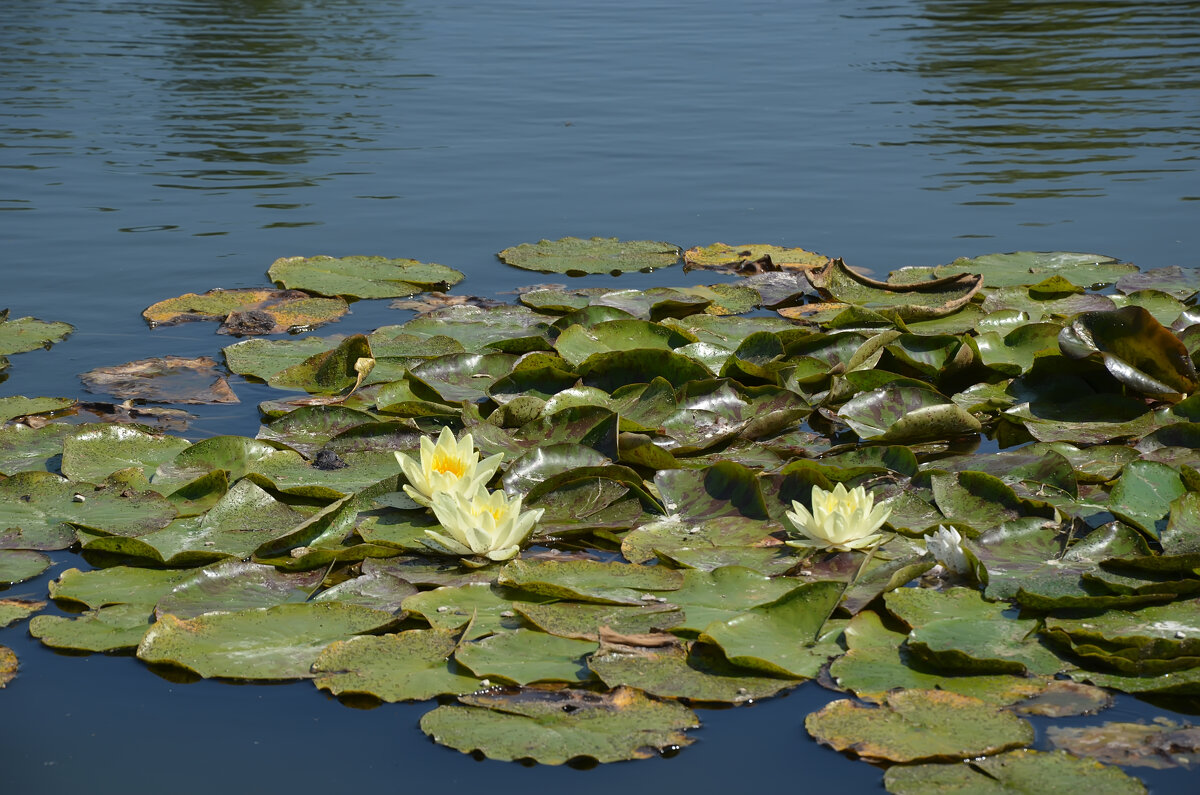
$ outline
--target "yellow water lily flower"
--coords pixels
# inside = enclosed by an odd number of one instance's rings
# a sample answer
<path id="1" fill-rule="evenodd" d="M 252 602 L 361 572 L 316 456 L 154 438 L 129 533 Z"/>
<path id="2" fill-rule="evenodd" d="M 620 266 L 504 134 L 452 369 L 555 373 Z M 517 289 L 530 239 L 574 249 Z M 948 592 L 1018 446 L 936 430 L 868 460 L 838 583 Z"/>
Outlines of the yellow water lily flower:
<path id="1" fill-rule="evenodd" d="M 482 490 L 469 497 L 453 492 L 439 492 L 433 496 L 432 509 L 444 532 L 428 529 L 424 532 L 439 546 L 451 553 L 461 555 L 480 555 L 495 561 L 507 560 L 515 556 L 543 513 L 543 509 L 521 511 L 521 495 L 510 500 L 503 491 L 489 492 Z"/>
<path id="2" fill-rule="evenodd" d="M 806 538 L 786 542 L 791 546 L 823 548 L 838 551 L 861 549 L 872 545 L 883 536 L 877 532 L 890 515 L 891 508 L 881 505 L 875 506 L 873 497 L 860 486 L 848 491 L 843 484 L 838 483 L 831 492 L 816 486 L 812 487 L 811 512 L 797 501 L 792 502 L 793 511 L 785 513 L 787 524 Z"/>
<path id="3" fill-rule="evenodd" d="M 449 428 L 444 426 L 435 444 L 429 437 L 422 437 L 419 462 L 404 453 L 394 453 L 409 483 L 403 487 L 406 494 L 419 504 L 429 507 L 432 499 L 438 492 L 445 492 L 473 496 L 494 476 L 504 455 L 498 454 L 480 461 L 470 433 L 457 441 Z"/>

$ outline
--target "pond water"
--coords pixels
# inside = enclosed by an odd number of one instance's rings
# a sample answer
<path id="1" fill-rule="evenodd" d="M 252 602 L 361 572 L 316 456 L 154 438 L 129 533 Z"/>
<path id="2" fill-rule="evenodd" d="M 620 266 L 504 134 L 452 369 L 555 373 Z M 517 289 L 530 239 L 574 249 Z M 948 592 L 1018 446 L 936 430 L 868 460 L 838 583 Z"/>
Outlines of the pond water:
<path id="1" fill-rule="evenodd" d="M 491 296 L 544 278 L 499 264 L 494 253 L 516 243 L 570 235 L 665 240 L 686 247 L 718 242 L 800 245 L 876 271 L 1019 249 L 1090 251 L 1153 267 L 1200 264 L 1200 3 L 1039 0 L 780 0 L 575 3 L 388 0 L 7 0 L 0 36 L 0 221 L 3 231 L 4 301 L 14 315 L 72 322 L 78 331 L 51 351 L 15 356 L 0 394 L 84 396 L 78 372 L 154 355 L 215 355 L 228 340 L 203 323 L 148 331 L 139 313 L 152 302 L 191 291 L 266 284 L 265 269 L 280 256 L 374 254 L 441 262 L 468 274 L 458 291 Z M 835 786 L 848 793 L 879 788 L 880 771 L 818 747 L 804 734 L 802 717 L 831 697 L 813 683 L 758 706 L 706 713 L 697 744 L 668 759 L 579 770 L 479 762 L 428 742 L 416 727 L 426 704 L 352 710 L 304 685 L 171 684 L 127 658 L 58 656 L 30 639 L 21 624 L 0 634 L 21 658 L 21 675 L 1 694 L 0 761 L 6 793 L 86 786 L 91 792 L 444 787 L 613 789 Z M 233 379 L 240 406 L 200 408 L 188 437 L 257 431 L 255 404 L 272 390 Z M 363 331 L 411 317 L 381 301 L 358 303 L 333 331 Z M 621 278 L 624 286 L 675 285 L 713 280 L 673 270 Z M 1104 721 L 1172 714 L 1125 697 Z M 1132 771 L 1161 791 L 1183 788 L 1187 773 Z M 5 596 L 45 596 L 45 577 L 11 588 Z M 588 277 L 572 285 L 615 284 L 611 277 Z M 60 554 L 52 577 L 74 558 Z"/>

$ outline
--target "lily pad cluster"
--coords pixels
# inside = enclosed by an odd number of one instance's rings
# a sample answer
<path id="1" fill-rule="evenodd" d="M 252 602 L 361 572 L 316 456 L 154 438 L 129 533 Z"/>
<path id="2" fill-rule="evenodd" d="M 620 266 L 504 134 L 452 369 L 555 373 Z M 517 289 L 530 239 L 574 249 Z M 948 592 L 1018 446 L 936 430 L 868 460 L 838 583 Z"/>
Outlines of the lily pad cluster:
<path id="1" fill-rule="evenodd" d="M 13 422 L 0 431 L 0 580 L 23 581 L 45 569 L 47 551 L 76 549 L 91 569 L 70 569 L 51 582 L 49 597 L 87 612 L 34 617 L 29 630 L 49 646 L 88 651 L 130 650 L 157 670 L 237 680 L 305 679 L 347 701 L 443 700 L 420 723 L 436 742 L 499 759 L 630 759 L 689 744 L 699 705 L 753 703 L 818 677 L 848 694 L 807 718 L 807 731 L 822 744 L 891 766 L 884 783 L 894 793 L 1085 777 L 1098 792 L 1142 791 L 1123 771 L 1059 751 L 1037 752 L 1027 715 L 1087 714 L 1105 708 L 1109 692 L 1200 697 L 1200 412 L 1194 355 L 1200 347 L 1197 280 L 1088 254 L 1019 252 L 896 271 L 880 281 L 805 250 L 714 246 L 687 252 L 698 268 L 724 263 L 735 282 L 687 289 L 546 288 L 521 293 L 515 304 L 452 304 L 364 334 L 245 340 L 223 349 L 228 370 L 281 391 L 262 405 L 258 438 L 222 436 L 192 442 L 132 423 Z M 537 513 L 531 537 L 505 561 L 428 539 L 447 535 L 398 460 L 448 432 L 500 461 L 486 486 Z M 450 283 L 441 267 L 316 258 L 278 261 L 270 273 L 282 286 L 332 296 L 391 297 Z M 501 258 L 523 267 L 567 273 L 654 268 L 678 260 L 678 247 L 570 239 L 507 249 Z M 819 532 L 829 517 L 863 526 Z"/>

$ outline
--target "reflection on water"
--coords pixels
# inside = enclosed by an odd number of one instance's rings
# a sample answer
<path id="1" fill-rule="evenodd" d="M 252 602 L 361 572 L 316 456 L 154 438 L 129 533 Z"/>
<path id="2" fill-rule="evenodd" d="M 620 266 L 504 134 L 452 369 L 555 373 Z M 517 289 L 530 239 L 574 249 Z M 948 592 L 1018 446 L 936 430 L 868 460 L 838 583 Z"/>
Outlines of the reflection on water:
<path id="1" fill-rule="evenodd" d="M 1148 181 L 1168 172 L 1193 171 L 1200 134 L 1200 71 L 1195 60 L 1200 43 L 1200 3 L 1189 0 L 1155 3 L 1114 0 L 925 0 L 912 34 L 912 68 L 925 79 L 912 105 L 929 110 L 913 127 L 918 137 L 902 143 L 933 147 L 948 169 L 932 175 L 934 189 L 948 190 L 967 185 L 994 186 L 983 194 L 1002 199 L 1104 195 L 1110 181 Z"/>
<path id="2" fill-rule="evenodd" d="M 379 108 L 379 99 L 391 92 L 418 88 L 432 75 L 399 71 L 404 42 L 418 35 L 416 22 L 400 0 L 383 4 L 350 0 L 197 0 L 171 3 L 123 2 L 98 8 L 89 2 L 15 0 L 0 34 L 9 56 L 0 66 L 4 110 L 0 117 L 0 146 L 21 153 L 5 158 L 7 168 L 38 169 L 46 156 L 85 153 L 105 158 L 105 166 L 151 174 L 157 187 L 210 191 L 227 189 L 286 190 L 311 186 L 331 177 L 327 169 L 304 169 L 305 164 L 351 147 L 368 147 L 390 128 Z M 72 23 L 86 17 L 86 28 Z"/>

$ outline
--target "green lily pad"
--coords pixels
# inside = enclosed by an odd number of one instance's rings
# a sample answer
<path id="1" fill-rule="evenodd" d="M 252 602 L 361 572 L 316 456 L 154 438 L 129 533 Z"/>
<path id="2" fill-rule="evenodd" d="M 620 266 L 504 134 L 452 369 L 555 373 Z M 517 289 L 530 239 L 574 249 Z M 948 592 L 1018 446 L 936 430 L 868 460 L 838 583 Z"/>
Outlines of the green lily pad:
<path id="1" fill-rule="evenodd" d="M 959 764 L 928 764 L 895 766 L 885 771 L 884 782 L 887 791 L 896 795 L 924 795 L 935 792 L 958 792 L 982 795 L 1010 795 L 1014 793 L 1038 793 L 1042 795 L 1072 795 L 1082 790 L 1099 795 L 1144 795 L 1146 789 L 1139 781 L 1127 775 L 1118 768 L 1105 766 L 1093 760 L 1081 759 L 1061 751 L 1045 752 L 1028 749 L 1019 749 L 982 759 L 975 759 Z"/>
<path id="2" fill-rule="evenodd" d="M 953 693 L 931 690 L 900 690 L 889 694 L 882 707 L 865 707 L 849 700 L 835 701 L 805 718 L 805 727 L 817 741 L 840 751 L 850 751 L 865 759 L 905 763 L 921 761 L 948 761 L 983 756 L 1031 744 L 1035 737 L 1033 727 L 1021 718 L 978 699 Z"/>
<path id="3" fill-rule="evenodd" d="M 52 423 L 36 429 L 25 425 L 14 425 L 0 429 L 0 473 L 11 474 L 26 471 L 49 471 L 57 468 L 58 456 L 62 454 L 63 439 L 75 431 L 75 427 L 64 423 Z"/>
<path id="4" fill-rule="evenodd" d="M 86 483 L 77 483 L 47 472 L 20 472 L 0 482 L 0 526 L 21 528 L 24 535 L 31 538 L 60 537 L 60 524 L 67 523 L 106 535 L 137 536 L 165 527 L 176 514 L 176 510 L 165 497 L 151 491 L 120 490 Z"/>
<path id="5" fill-rule="evenodd" d="M 589 679 L 591 674 L 583 659 L 599 648 L 599 643 L 578 639 L 566 638 L 528 629 L 518 629 L 511 632 L 499 633 L 478 641 L 460 645 L 455 652 L 455 659 L 481 678 L 524 685 L 536 682 L 577 682 Z"/>
<path id="6" fill-rule="evenodd" d="M 568 561 L 514 560 L 501 569 L 498 579 L 499 584 L 524 590 L 534 594 L 601 604 L 645 604 L 648 592 L 670 591 L 678 589 L 683 584 L 683 576 L 678 572 L 658 567 L 588 561 Z"/>
<path id="7" fill-rule="evenodd" d="M 1069 252 L 1034 252 L 1025 251 L 1000 254 L 991 254 L 973 258 L 960 258 L 947 265 L 939 266 L 934 273 L 938 275 L 967 272 L 983 275 L 987 286 L 992 288 L 1033 284 L 1049 277 L 1058 276 L 1079 287 L 1099 288 L 1138 271 L 1137 267 L 1103 255 Z"/>
<path id="8" fill-rule="evenodd" d="M 586 640 L 598 640 L 602 626 L 620 634 L 644 634 L 673 628 L 683 621 L 684 615 L 674 604 L 647 603 L 641 606 L 625 605 L 607 605 L 570 602 L 537 603 L 518 602 L 512 606 L 524 619 L 545 632 L 562 637 Z M 672 601 L 678 592 L 672 592 Z"/>
<path id="9" fill-rule="evenodd" d="M 354 256 L 337 258 L 325 256 L 310 257 L 287 257 L 276 260 L 268 271 L 268 278 L 286 288 L 304 290 L 326 296 L 343 296 L 357 298 L 388 298 L 409 296 L 430 289 L 445 289 L 461 281 L 465 277 L 462 273 L 446 266 L 432 263 L 423 263 L 409 259 L 394 259 L 372 256 Z"/>
<path id="10" fill-rule="evenodd" d="M 582 756 L 602 763 L 651 757 L 658 749 L 677 748 L 692 743 L 684 731 L 699 725 L 693 712 L 677 703 L 656 701 L 632 689 L 623 687 L 603 694 L 574 690 L 523 690 L 516 693 L 479 694 L 459 698 L 465 706 L 441 706 L 421 718 L 421 729 L 436 742 L 466 752 L 477 750 L 492 759 L 507 761 L 529 758 L 546 765 L 557 765 Z"/>
<path id="11" fill-rule="evenodd" d="M 946 619 L 965 619 L 985 622 L 1000 619 L 1009 607 L 1006 603 L 985 601 L 977 590 L 963 587 L 953 587 L 941 591 L 928 588 L 902 588 L 891 591 L 884 595 L 884 600 L 889 612 L 913 629 L 922 627 L 929 623 Z"/>
<path id="12" fill-rule="evenodd" d="M 1197 617 L 1200 600 L 1194 599 L 1144 607 L 1136 610 L 1110 610 L 1101 615 L 1078 619 L 1049 617 L 1046 621 L 1046 631 L 1050 638 L 1066 636 L 1069 640 L 1075 653 L 1124 674 L 1156 673 L 1151 669 L 1174 670 L 1200 665 L 1200 621 Z M 1156 666 L 1156 661 L 1178 661 L 1178 665 L 1170 664 Z"/>
<path id="13" fill-rule="evenodd" d="M 149 475 L 162 463 L 172 459 L 191 444 L 186 439 L 154 433 L 138 426 L 119 424 L 85 425 L 63 439 L 62 473 L 72 479 L 99 483 L 116 471 L 130 467 L 138 467 Z"/>
<path id="14" fill-rule="evenodd" d="M 77 402 L 71 398 L 9 396 L 11 397 L 0 397 L 0 425 L 16 418 L 44 415 L 67 410 L 75 407 Z"/>
<path id="15" fill-rule="evenodd" d="M 116 604 L 129 604 L 145 607 L 147 616 L 151 613 L 154 605 L 176 585 L 194 576 L 194 572 L 189 570 L 153 569 L 123 566 L 116 566 L 109 568 L 85 571 L 74 568 L 67 569 L 55 580 L 49 583 L 49 594 L 52 599 L 79 603 L 93 609 Z"/>
<path id="16" fill-rule="evenodd" d="M 615 274 L 633 271 L 647 271 L 670 266 L 679 261 L 680 251 L 678 247 L 667 243 L 651 241 L 621 241 L 616 238 L 595 237 L 588 239 L 568 237 L 555 241 L 543 240 L 536 244 L 525 243 L 502 250 L 498 255 L 503 262 L 526 270 L 561 273 L 571 276 L 606 273 Z"/>
<path id="17" fill-rule="evenodd" d="M 1053 675 L 1072 667 L 1039 643 L 1033 635 L 1038 626 L 1037 620 L 1020 620 L 1003 618 L 981 619 L 973 618 L 947 618 L 932 621 L 913 630 L 908 637 L 908 648 L 915 659 L 941 672 L 952 673 L 1001 673 Z"/>
<path id="18" fill-rule="evenodd" d="M 190 577 L 173 586 L 156 604 L 155 613 L 158 619 L 167 613 L 186 620 L 215 611 L 231 611 L 305 601 L 321 582 L 325 572 L 280 572 L 275 567 L 237 560 L 227 560 L 197 571 Z"/>
<path id="19" fill-rule="evenodd" d="M 714 647 L 706 644 L 693 644 L 689 650 L 681 646 L 624 650 L 609 649 L 592 655 L 587 663 L 608 688 L 623 686 L 633 687 L 660 698 L 680 698 L 702 702 L 744 703 L 769 697 L 796 685 L 795 680 L 753 674 L 729 663 Z"/>
<path id="20" fill-rule="evenodd" d="M 312 665 L 315 686 L 336 695 L 369 695 L 387 702 L 425 700 L 441 695 L 452 695 L 472 692 L 485 686 L 449 658 L 458 644 L 457 633 L 444 630 L 413 630 L 382 636 L 359 636 L 335 642 L 323 650 Z"/>
<path id="21" fill-rule="evenodd" d="M 1172 502 L 1184 494 L 1185 488 L 1178 473 L 1172 468 L 1164 464 L 1147 461 L 1132 461 L 1124 467 L 1109 496 L 1108 507 L 1112 513 L 1152 538 L 1158 538 L 1161 529 L 1165 529 L 1167 518 Z"/>
<path id="22" fill-rule="evenodd" d="M 569 327 L 561 333 L 554 344 L 557 351 L 573 366 L 578 365 L 595 353 L 646 348 L 670 350 L 699 341 L 694 337 L 661 325 L 638 319 L 604 321 L 588 328 L 576 325 Z"/>
<path id="23" fill-rule="evenodd" d="M 814 677 L 829 658 L 837 655 L 841 650 L 837 644 L 820 637 L 821 629 L 841 598 L 843 587 L 839 582 L 815 582 L 801 585 L 773 603 L 753 608 L 734 618 L 709 624 L 700 635 L 700 639 L 720 647 L 729 661 L 735 665 L 772 674 L 799 678 Z"/>
<path id="24" fill-rule="evenodd" d="M 1008 675 L 940 675 L 919 670 L 909 665 L 909 654 L 905 644 L 908 636 L 885 628 L 876 613 L 867 611 L 856 614 L 846 629 L 844 635 L 848 651 L 830 664 L 829 672 L 839 686 L 850 690 L 863 700 L 880 703 L 893 688 L 935 689 L 971 696 L 996 705 L 1012 704 L 1040 693 L 1050 680 L 1045 677 L 1025 678 Z"/>
<path id="25" fill-rule="evenodd" d="M 210 613 L 187 621 L 166 614 L 156 622 L 138 647 L 138 657 L 150 664 L 170 664 L 190 669 L 205 678 L 218 677 L 241 679 L 284 679 L 309 678 L 312 665 L 322 650 L 335 641 L 378 630 L 394 622 L 391 614 L 354 605 L 326 602 L 311 602 L 229 612 Z"/>
<path id="26" fill-rule="evenodd" d="M 16 599 L 0 599 L 0 630 L 16 623 L 44 609 L 46 603 L 42 601 L 31 601 Z"/>
<path id="27" fill-rule="evenodd" d="M 39 639 L 47 646 L 78 651 L 102 652 L 133 648 L 139 644 L 151 624 L 152 612 L 143 605 L 127 604 L 118 604 L 91 610 L 73 619 L 59 616 L 38 616 L 31 620 L 29 630 L 31 635 Z"/>
<path id="28" fill-rule="evenodd" d="M 743 274 L 780 269 L 811 270 L 826 265 L 828 257 L 800 248 L 790 248 L 767 244 L 749 244 L 733 246 L 721 243 L 715 243 L 708 246 L 691 248 L 684 252 L 686 269 L 702 269 L 725 270 Z"/>
<path id="29" fill-rule="evenodd" d="M 280 371 L 270 377 L 269 383 L 278 388 L 295 388 L 318 394 L 337 394 L 353 388 L 360 384 L 376 363 L 367 338 L 363 335 L 354 335 L 345 339 L 332 349 L 314 354 L 301 362 Z"/>
<path id="30" fill-rule="evenodd" d="M 40 552 L 31 550 L 17 550 L 1 549 L 0 554 L 0 584 L 14 584 L 36 577 L 46 570 L 51 564 L 50 558 Z"/>
<path id="31" fill-rule="evenodd" d="M 368 574 L 362 574 L 325 590 L 313 597 L 313 601 L 331 601 L 353 604 L 406 617 L 407 613 L 402 612 L 403 600 L 417 593 L 416 587 L 399 577 L 386 571 L 376 571 Z"/>
<path id="32" fill-rule="evenodd" d="M 514 601 L 538 603 L 546 599 L 511 591 L 486 583 L 467 583 L 454 586 L 446 586 L 416 594 L 405 600 L 402 607 L 407 611 L 421 615 L 436 629 L 456 629 L 471 624 L 463 640 L 471 640 L 507 630 L 512 630 L 521 626 Z"/>
<path id="33" fill-rule="evenodd" d="M 978 420 L 947 398 L 932 390 L 903 386 L 888 386 L 881 389 L 859 394 L 840 408 L 838 414 L 863 440 L 906 443 L 944 439 L 978 433 L 982 429 Z"/>
<path id="34" fill-rule="evenodd" d="M 9 310 L 5 309 L 0 314 L 0 356 L 5 356 L 45 348 L 66 338 L 75 328 L 69 324 L 60 322 L 45 322 L 29 317 L 9 319 L 8 314 Z"/>
<path id="35" fill-rule="evenodd" d="M 933 476 L 930 481 L 937 506 L 948 519 L 968 524 L 979 530 L 986 530 L 1023 517 L 1038 517 L 1052 523 L 1056 518 L 1056 510 L 1046 502 L 1020 498 L 1013 489 L 997 478 L 982 472 L 966 471 L 954 474 Z"/>
<path id="36" fill-rule="evenodd" d="M 201 295 L 192 293 L 158 302 L 144 310 L 142 314 L 152 328 L 192 321 L 221 321 L 218 333 L 249 336 L 305 331 L 338 319 L 348 311 L 347 303 L 341 298 L 317 298 L 298 290 L 276 290 L 257 288 L 230 290 L 215 289 Z"/>
<path id="37" fill-rule="evenodd" d="M 802 585 L 801 581 L 783 577 L 771 577 L 746 567 L 736 566 L 725 566 L 708 571 L 692 569 L 683 572 L 683 586 L 670 594 L 670 602 L 683 608 L 686 618 L 674 628 L 679 631 L 699 633 L 711 624 L 728 621 L 755 608 L 774 603 Z"/>

